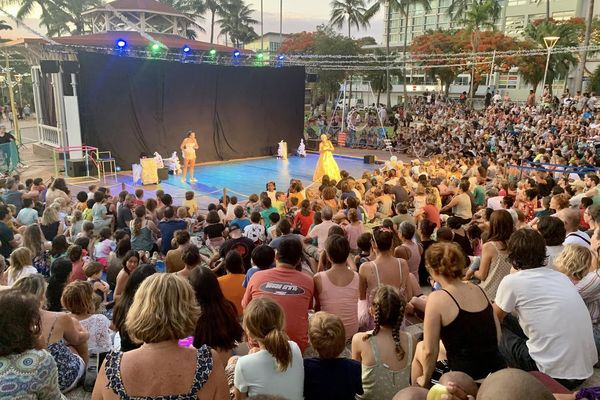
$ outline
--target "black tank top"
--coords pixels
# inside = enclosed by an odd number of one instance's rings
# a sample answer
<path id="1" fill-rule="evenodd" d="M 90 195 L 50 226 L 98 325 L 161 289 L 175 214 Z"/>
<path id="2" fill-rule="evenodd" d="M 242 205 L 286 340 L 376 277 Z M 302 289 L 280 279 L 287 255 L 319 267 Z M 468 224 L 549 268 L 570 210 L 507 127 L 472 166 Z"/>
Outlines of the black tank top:
<path id="1" fill-rule="evenodd" d="M 487 307 L 481 311 L 475 312 L 470 312 L 462 309 L 454 297 L 446 290 L 442 289 L 452 298 L 459 310 L 457 317 L 449 324 L 441 328 L 440 337 L 445 347 L 449 366 L 451 370 L 464 372 L 476 380 L 484 378 L 489 374 L 505 367 L 505 362 L 498 350 L 497 335 L 492 304 L 488 302 Z M 483 296 L 487 297 L 482 289 Z"/>

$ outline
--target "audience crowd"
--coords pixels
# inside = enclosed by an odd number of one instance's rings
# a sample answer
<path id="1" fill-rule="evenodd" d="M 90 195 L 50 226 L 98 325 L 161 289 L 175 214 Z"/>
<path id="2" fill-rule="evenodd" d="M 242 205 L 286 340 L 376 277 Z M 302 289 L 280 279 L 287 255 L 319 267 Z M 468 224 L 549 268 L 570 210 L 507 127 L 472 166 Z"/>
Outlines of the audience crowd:
<path id="1" fill-rule="evenodd" d="M 425 151 L 424 158 L 402 163 L 395 156 L 374 172 L 355 177 L 342 170 L 339 183 L 326 177 L 307 187 L 294 178 L 285 190 L 268 181 L 264 191 L 243 199 L 226 195 L 203 210 L 189 191 L 182 204 L 175 204 L 170 193 L 138 190 L 115 193 L 94 185 L 78 193 L 60 177 L 46 185 L 42 179 L 0 179 L 0 284 L 0 398 L 58 399 L 80 385 L 96 399 L 247 399 L 424 399 L 438 391 L 447 399 L 597 399 L 600 393 L 586 383 L 600 364 L 600 180 L 596 141 L 600 147 L 600 116 L 588 99 L 545 109 L 498 102 L 479 112 L 437 101 L 422 107 L 418 124 L 398 128 L 397 145 L 406 142 Z"/>

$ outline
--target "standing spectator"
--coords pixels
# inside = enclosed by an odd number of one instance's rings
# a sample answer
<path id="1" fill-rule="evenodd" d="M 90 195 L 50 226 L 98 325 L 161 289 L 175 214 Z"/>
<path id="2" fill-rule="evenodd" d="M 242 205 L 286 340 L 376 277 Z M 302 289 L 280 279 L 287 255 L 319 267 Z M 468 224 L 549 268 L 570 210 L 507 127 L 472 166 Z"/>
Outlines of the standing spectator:
<path id="1" fill-rule="evenodd" d="M 253 275 L 250 279 L 241 305 L 246 308 L 253 299 L 266 296 L 274 299 L 282 306 L 286 316 L 286 331 L 290 338 L 299 345 L 302 352 L 308 345 L 308 310 L 312 308 L 312 301 L 314 289 L 314 282 L 308 275 L 298 271 L 302 255 L 302 243 L 294 238 L 287 238 L 280 243 L 276 258 L 276 267 Z"/>
<path id="2" fill-rule="evenodd" d="M 543 237 L 534 230 L 522 229 L 514 232 L 508 243 L 509 258 L 516 272 L 505 277 L 499 286 L 494 307 L 495 312 L 502 325 L 502 333 L 500 349 L 509 366 L 529 371 L 540 371 L 555 379 L 565 387 L 573 389 L 593 374 L 593 365 L 598 361 L 590 316 L 585 304 L 570 280 L 563 274 L 546 267 L 546 248 Z M 510 314 L 514 312 L 518 313 L 519 319 Z M 553 323 L 560 317 L 561 324 Z"/>

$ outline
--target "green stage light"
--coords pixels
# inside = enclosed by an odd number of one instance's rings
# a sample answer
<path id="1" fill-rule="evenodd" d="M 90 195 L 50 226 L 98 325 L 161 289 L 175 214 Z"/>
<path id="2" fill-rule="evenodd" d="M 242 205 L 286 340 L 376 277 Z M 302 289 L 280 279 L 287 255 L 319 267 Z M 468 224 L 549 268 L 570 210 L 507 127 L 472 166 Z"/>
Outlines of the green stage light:
<path id="1" fill-rule="evenodd" d="M 154 43 L 153 45 L 152 43 L 151 50 L 154 52 L 156 52 L 160 50 L 160 44 L 156 43 Z"/>
<path id="2" fill-rule="evenodd" d="M 262 60 L 264 58 L 264 54 L 262 52 L 258 52 L 256 56 L 258 60 Z"/>
<path id="3" fill-rule="evenodd" d="M 209 51 L 209 55 L 211 56 L 215 56 L 217 53 L 216 49 L 212 49 Z"/>

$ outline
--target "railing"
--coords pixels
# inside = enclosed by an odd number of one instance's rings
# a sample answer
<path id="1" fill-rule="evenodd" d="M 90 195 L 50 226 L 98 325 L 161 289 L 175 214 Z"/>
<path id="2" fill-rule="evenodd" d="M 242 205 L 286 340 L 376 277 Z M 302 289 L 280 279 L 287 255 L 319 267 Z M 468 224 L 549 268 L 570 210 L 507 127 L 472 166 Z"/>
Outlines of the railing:
<path id="1" fill-rule="evenodd" d="M 40 124 L 38 130 L 39 128 L 40 143 L 53 147 L 60 147 L 61 145 L 60 134 L 60 130 L 56 127 L 45 125 Z"/>

